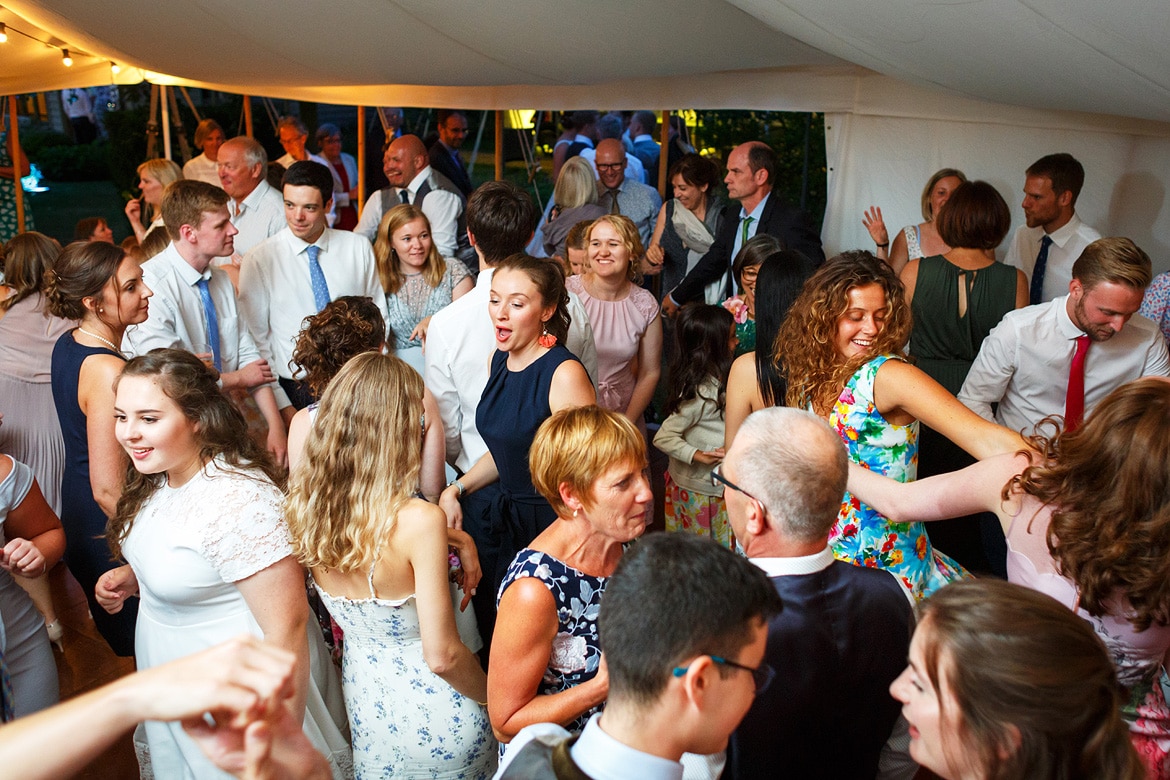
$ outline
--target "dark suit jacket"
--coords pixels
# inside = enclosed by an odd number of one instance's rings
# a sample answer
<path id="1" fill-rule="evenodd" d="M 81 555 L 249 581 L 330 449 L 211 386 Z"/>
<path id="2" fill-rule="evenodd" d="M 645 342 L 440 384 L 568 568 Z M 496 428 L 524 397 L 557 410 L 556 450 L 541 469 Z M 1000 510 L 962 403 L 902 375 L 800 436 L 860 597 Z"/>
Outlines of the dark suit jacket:
<path id="1" fill-rule="evenodd" d="M 431 167 L 448 178 L 462 194 L 465 200 L 474 189 L 467 172 L 463 167 L 456 164 L 446 147 L 441 142 L 437 141 L 429 148 L 429 160 Z"/>
<path id="2" fill-rule="evenodd" d="M 742 208 L 740 203 L 733 201 L 725 207 L 719 232 L 709 250 L 670 295 L 679 306 L 702 297 L 704 286 L 718 280 L 731 265 L 736 233 L 740 228 L 739 214 Z M 784 248 L 802 252 L 817 268 L 826 261 L 820 238 L 813 226 L 808 214 L 783 202 L 777 193 L 773 191 L 761 215 L 756 234 L 769 234 L 780 240 Z"/>
<path id="3" fill-rule="evenodd" d="M 730 741 L 724 780 L 785 777 L 848 780 L 873 779 L 877 771 L 878 760 L 900 712 L 900 704 L 889 695 L 888 686 L 905 668 L 914 621 L 909 601 L 891 574 L 835 561 L 824 570 L 812 574 L 780 576 L 771 578 L 784 603 L 782 613 L 770 621 L 765 659 L 777 672 L 774 681 L 755 701 Z"/>

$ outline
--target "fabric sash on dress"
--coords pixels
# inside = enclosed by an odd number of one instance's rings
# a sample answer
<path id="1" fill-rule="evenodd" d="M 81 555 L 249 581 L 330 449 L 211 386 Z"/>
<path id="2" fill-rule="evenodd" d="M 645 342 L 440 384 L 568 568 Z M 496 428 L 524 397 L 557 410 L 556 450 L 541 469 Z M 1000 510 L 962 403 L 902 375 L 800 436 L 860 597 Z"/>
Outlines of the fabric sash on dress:
<path id="1" fill-rule="evenodd" d="M 686 273 L 690 273 L 698 262 L 709 250 L 715 239 L 704 222 L 700 220 L 675 198 L 671 223 L 675 231 L 688 251 Z M 722 274 L 718 280 L 706 286 L 704 290 L 704 299 L 707 304 L 718 305 L 723 299 L 723 294 L 727 287 L 730 268 Z"/>

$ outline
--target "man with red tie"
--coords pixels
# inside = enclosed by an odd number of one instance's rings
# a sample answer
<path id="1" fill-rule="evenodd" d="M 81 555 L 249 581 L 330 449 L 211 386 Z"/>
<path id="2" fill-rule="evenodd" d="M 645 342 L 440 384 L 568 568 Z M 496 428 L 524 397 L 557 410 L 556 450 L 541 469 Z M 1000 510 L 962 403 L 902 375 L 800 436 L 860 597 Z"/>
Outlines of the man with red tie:
<path id="1" fill-rule="evenodd" d="M 1137 313 L 1151 277 L 1151 263 L 1148 255 L 1127 238 L 1101 238 L 1088 245 L 1074 263 L 1068 295 L 1008 313 L 984 341 L 958 397 L 970 409 L 1013 430 L 1030 434 L 1035 424 L 1048 415 L 1064 416 L 1066 427 L 1075 427 L 1109 391 L 1140 376 L 1170 376 L 1170 363 L 1166 343 L 1155 323 Z M 993 417 L 991 407 L 999 403 Z"/>

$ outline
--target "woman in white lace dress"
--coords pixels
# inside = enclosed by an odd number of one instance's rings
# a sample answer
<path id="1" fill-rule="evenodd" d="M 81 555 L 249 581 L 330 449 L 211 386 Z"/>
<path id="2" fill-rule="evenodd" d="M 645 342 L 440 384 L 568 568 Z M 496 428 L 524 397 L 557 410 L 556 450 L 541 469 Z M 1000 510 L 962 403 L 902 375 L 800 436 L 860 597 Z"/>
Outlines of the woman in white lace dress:
<path id="1" fill-rule="evenodd" d="M 299 559 L 310 568 L 318 593 L 345 634 L 342 679 L 353 739 L 357 778 L 487 778 L 496 770 L 496 746 L 485 711 L 486 677 L 473 653 L 460 640 L 450 595 L 446 516 L 441 509 L 418 498 L 423 428 L 422 378 L 399 359 L 369 352 L 353 357 L 327 386 L 305 445 L 305 458 L 292 477 L 286 514 Z"/>
<path id="2" fill-rule="evenodd" d="M 281 474 L 266 452 L 248 437 L 245 421 L 216 386 L 214 373 L 187 351 L 157 349 L 128 363 L 116 383 L 115 433 L 134 465 L 107 531 L 113 554 L 124 556 L 129 564 L 106 572 L 96 585 L 96 599 L 109 613 L 118 612 L 127 596 L 140 595 L 135 651 L 140 670 L 184 657 L 243 633 L 261 636 L 293 652 L 299 659 L 299 688 L 291 703 L 298 716 L 303 709 L 306 734 L 333 764 L 337 777 L 351 772 L 338 683 L 323 650 L 318 632 L 309 630 L 303 571 L 293 557 L 282 513 Z M 145 728 L 153 773 L 158 778 L 224 778 L 177 725 L 151 721 Z"/>
<path id="3" fill-rule="evenodd" d="M 432 241 L 430 224 L 423 211 L 411 205 L 403 204 L 391 209 L 384 215 L 378 228 L 374 249 L 379 276 L 386 295 L 388 322 L 394 334 L 396 354 L 421 373 L 423 368 L 422 351 L 431 316 L 472 289 L 474 283 L 466 266 L 458 260 L 441 256 Z"/>

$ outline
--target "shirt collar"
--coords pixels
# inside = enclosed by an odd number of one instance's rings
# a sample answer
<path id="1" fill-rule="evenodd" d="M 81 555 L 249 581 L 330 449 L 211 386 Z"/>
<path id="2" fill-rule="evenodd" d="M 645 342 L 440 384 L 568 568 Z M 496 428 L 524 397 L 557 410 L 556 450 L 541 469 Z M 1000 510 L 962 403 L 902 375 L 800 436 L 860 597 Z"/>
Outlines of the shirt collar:
<path id="1" fill-rule="evenodd" d="M 413 204 L 415 195 L 429 176 L 432 168 L 428 165 L 423 168 L 408 184 L 406 188 Z"/>
<path id="2" fill-rule="evenodd" d="M 1068 313 L 1068 303 L 1072 295 L 1069 294 L 1053 300 L 1050 305 L 1056 306 L 1055 314 L 1058 332 L 1065 338 L 1071 340 L 1086 334 L 1074 323 Z"/>
<path id="3" fill-rule="evenodd" d="M 288 228 L 288 239 L 295 255 L 303 254 L 308 247 L 312 245 L 318 247 L 322 253 L 328 253 L 329 236 L 331 232 L 331 228 L 326 228 L 316 241 L 311 244 L 299 238 Z"/>
<path id="4" fill-rule="evenodd" d="M 1078 216 L 1074 213 L 1067 223 L 1052 233 L 1048 234 L 1053 243 L 1059 247 L 1064 249 L 1065 244 L 1077 233 L 1082 223 Z M 1045 235 L 1041 231 L 1041 238 Z"/>
<path id="5" fill-rule="evenodd" d="M 632 142 L 636 144 L 640 142 L 644 139 L 648 141 L 654 141 L 653 137 L 649 134 L 641 134 L 634 138 Z"/>
<path id="6" fill-rule="evenodd" d="M 250 208 L 256 208 L 263 197 L 265 193 L 264 188 L 271 188 L 267 181 L 261 180 L 248 196 L 239 202 L 232 200 L 229 209 L 234 215 L 234 210 L 231 206 L 239 206 L 242 213 Z"/>
<path id="7" fill-rule="evenodd" d="M 762 198 L 753 211 L 748 214 L 741 205 L 740 220 L 742 220 L 746 217 L 751 216 L 758 223 L 761 214 L 767 203 L 770 196 L 770 191 Z"/>
<path id="8" fill-rule="evenodd" d="M 574 763 L 588 776 L 610 780 L 681 780 L 684 768 L 681 763 L 644 753 L 626 745 L 606 733 L 599 725 L 600 715 L 593 715 L 570 751 Z"/>
<path id="9" fill-rule="evenodd" d="M 587 136 L 582 135 L 578 134 L 575 138 L 575 142 L 584 143 L 590 148 L 593 148 L 594 146 L 592 139 Z"/>
<path id="10" fill-rule="evenodd" d="M 833 563 L 834 557 L 831 550 L 827 547 L 811 555 L 806 556 L 775 558 L 749 558 L 750 562 L 762 570 L 770 577 L 811 574 L 824 570 Z"/>
<path id="11" fill-rule="evenodd" d="M 185 285 L 194 286 L 201 279 L 210 280 L 212 266 L 210 262 L 202 274 L 196 270 L 179 252 L 173 240 L 160 256 L 165 258 L 171 263 L 180 279 Z"/>

